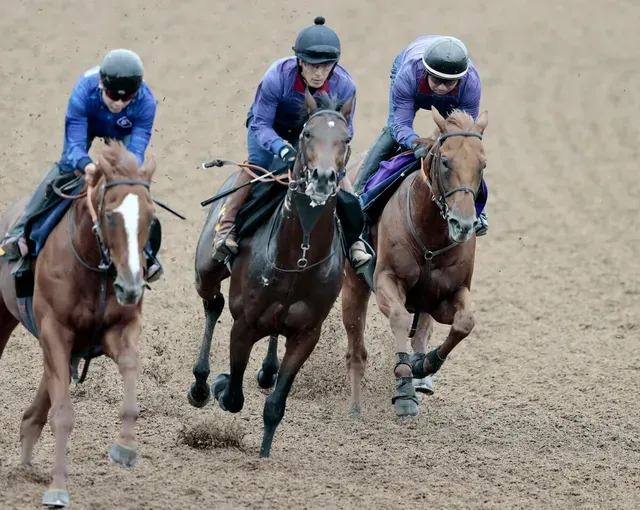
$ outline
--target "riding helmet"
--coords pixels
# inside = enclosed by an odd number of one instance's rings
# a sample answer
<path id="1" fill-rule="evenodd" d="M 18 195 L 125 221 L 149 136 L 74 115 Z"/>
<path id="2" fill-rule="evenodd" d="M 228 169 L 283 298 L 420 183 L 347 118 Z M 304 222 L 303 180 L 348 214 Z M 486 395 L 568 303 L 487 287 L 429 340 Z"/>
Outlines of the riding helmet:
<path id="1" fill-rule="evenodd" d="M 336 33 L 328 27 L 324 26 L 325 18 L 321 16 L 314 18 L 314 25 L 303 29 L 297 36 L 293 49 L 297 58 L 308 64 L 335 63 L 339 61 L 341 53 L 341 46 L 340 41 Z"/>
<path id="2" fill-rule="evenodd" d="M 423 57 L 423 63 L 428 73 L 443 80 L 452 80 L 461 78 L 468 72 L 469 61 L 468 52 L 466 47 L 458 38 L 447 36 L 440 36 L 424 50 Z"/>
<path id="3" fill-rule="evenodd" d="M 143 65 L 139 56 L 132 51 L 125 49 L 116 49 L 107 53 L 102 62 L 100 68 L 100 78 L 106 90 L 124 96 L 136 93 L 139 89 L 143 80 Z"/>

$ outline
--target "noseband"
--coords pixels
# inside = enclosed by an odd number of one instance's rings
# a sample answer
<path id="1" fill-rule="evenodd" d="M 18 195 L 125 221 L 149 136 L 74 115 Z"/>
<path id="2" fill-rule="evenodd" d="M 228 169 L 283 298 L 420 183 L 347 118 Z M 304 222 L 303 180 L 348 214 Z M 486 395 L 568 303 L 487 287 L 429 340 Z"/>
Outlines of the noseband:
<path id="1" fill-rule="evenodd" d="M 424 158 L 422 163 L 426 181 L 431 193 L 431 198 L 437 205 L 440 210 L 442 218 L 446 219 L 448 212 L 448 207 L 446 201 L 447 198 L 458 192 L 466 192 L 471 193 L 475 201 L 478 190 L 475 190 L 469 186 L 459 186 L 449 190 L 445 190 L 442 185 L 441 170 L 442 164 L 441 160 L 442 156 L 440 150 L 444 141 L 448 138 L 457 136 L 470 137 L 475 137 L 482 140 L 482 135 L 474 131 L 458 131 L 445 133 L 440 136 L 436 142 L 430 153 L 432 157 L 431 164 L 431 176 L 433 176 L 439 196 L 436 196 L 430 177 L 424 166 Z"/>

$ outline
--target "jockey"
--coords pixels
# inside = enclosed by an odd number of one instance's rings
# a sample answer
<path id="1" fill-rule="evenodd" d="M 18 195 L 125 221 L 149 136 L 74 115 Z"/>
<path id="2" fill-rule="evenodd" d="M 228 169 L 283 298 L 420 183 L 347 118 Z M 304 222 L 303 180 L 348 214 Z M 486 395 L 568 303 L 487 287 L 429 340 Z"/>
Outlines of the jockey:
<path id="1" fill-rule="evenodd" d="M 391 79 L 389 101 L 389 113 L 387 123 L 369 150 L 354 185 L 355 192 L 361 194 L 367 181 L 376 173 L 381 162 L 392 156 L 400 147 L 413 150 L 416 158 L 424 158 L 437 140 L 438 132 L 428 138 L 420 138 L 413 128 L 414 117 L 419 109 L 430 110 L 433 105 L 446 118 L 454 108 L 463 110 L 476 120 L 478 115 L 481 95 L 481 82 L 477 71 L 469 59 L 467 49 L 461 41 L 453 37 L 432 35 L 418 38 L 408 45 L 395 59 L 391 68 Z M 486 202 L 486 185 L 483 180 L 477 200 L 483 207 L 476 230 L 476 236 L 486 235 L 488 224 L 484 206 Z"/>
<path id="2" fill-rule="evenodd" d="M 335 32 L 324 25 L 325 18 L 316 16 L 313 25 L 302 30 L 298 35 L 293 48 L 295 55 L 277 60 L 268 68 L 257 89 L 253 103 L 248 111 L 246 123 L 247 128 L 248 162 L 266 169 L 270 168 L 276 155 L 291 168 L 296 159 L 298 140 L 302 128 L 299 124 L 300 112 L 304 105 L 304 98 L 306 87 L 314 95 L 324 92 L 334 94 L 342 103 L 356 94 L 355 83 L 347 71 L 338 64 L 341 52 L 340 40 Z M 214 257 L 218 259 L 237 254 L 239 249 L 236 239 L 234 222 L 236 215 L 248 196 L 251 184 L 230 195 L 225 205 L 225 211 L 214 240 Z M 360 238 L 361 232 L 350 232 L 350 221 L 342 221 L 353 267 L 357 269 L 362 267 L 372 259 Z M 233 187 L 242 185 L 252 179 L 246 172 L 240 172 Z M 349 123 L 349 130 L 353 136 L 352 113 Z M 349 207 L 338 207 L 338 214 Z"/>
<path id="3" fill-rule="evenodd" d="M 138 160 L 138 165 L 142 165 L 152 132 L 156 111 L 156 101 L 151 91 L 143 79 L 143 64 L 137 53 L 124 49 L 116 49 L 107 53 L 100 65 L 86 71 L 75 84 L 67 105 L 63 151 L 60 160 L 55 163 L 33 193 L 20 218 L 4 238 L 0 247 L 0 255 L 4 252 L 9 256 L 26 257 L 29 252 L 27 241 L 31 221 L 38 214 L 56 205 L 61 199 L 54 193 L 47 193 L 48 184 L 54 180 L 67 182 L 73 179 L 75 170 L 91 176 L 96 172 L 96 164 L 88 154 L 94 137 L 111 138 L 122 141 Z M 148 260 L 147 281 L 155 281 L 162 275 L 162 266 L 147 246 L 145 253 Z M 159 222 L 152 227 L 159 230 Z"/>

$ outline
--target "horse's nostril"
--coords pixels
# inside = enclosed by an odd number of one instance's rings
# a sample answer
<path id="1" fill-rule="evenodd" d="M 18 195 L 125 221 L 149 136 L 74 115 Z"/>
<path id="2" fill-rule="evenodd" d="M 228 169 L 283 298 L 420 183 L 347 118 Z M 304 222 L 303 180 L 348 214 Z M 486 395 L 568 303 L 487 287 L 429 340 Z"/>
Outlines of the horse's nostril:
<path id="1" fill-rule="evenodd" d="M 456 229 L 460 229 L 460 222 L 457 220 L 453 218 L 451 218 L 450 217 L 449 222 L 452 228 Z"/>
<path id="2" fill-rule="evenodd" d="M 315 180 L 319 179 L 318 178 L 318 169 L 316 168 L 315 167 L 312 173 L 312 178 Z"/>

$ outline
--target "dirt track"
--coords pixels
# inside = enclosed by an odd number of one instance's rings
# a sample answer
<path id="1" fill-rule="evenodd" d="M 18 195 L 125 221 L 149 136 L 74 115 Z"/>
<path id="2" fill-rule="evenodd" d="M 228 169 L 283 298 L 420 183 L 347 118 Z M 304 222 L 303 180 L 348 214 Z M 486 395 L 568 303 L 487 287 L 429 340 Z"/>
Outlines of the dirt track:
<path id="1" fill-rule="evenodd" d="M 146 297 L 142 351 L 144 371 L 139 387 L 139 464 L 130 472 L 108 463 L 104 457 L 118 431 L 122 388 L 115 364 L 105 358 L 93 362 L 86 384 L 72 389 L 77 421 L 70 442 L 70 492 L 73 508 L 311 508 L 396 508 L 400 505 L 454 508 L 636 508 L 640 503 L 640 274 L 637 258 L 638 158 L 640 94 L 635 83 L 640 77 L 637 25 L 640 9 L 638 2 L 573 0 L 570 7 L 556 7 L 552 0 L 426 3 L 412 0 L 398 4 L 376 0 L 309 2 L 190 2 L 133 0 L 105 2 L 3 0 L 0 28 L 0 205 L 2 209 L 32 189 L 60 152 L 67 95 L 80 72 L 98 63 L 106 48 L 128 46 L 139 52 L 146 64 L 147 79 L 160 103 L 151 150 L 160 159 L 153 192 L 189 217 L 184 223 L 162 212 L 164 277 Z M 285 419 L 277 433 L 271 460 L 258 461 L 264 397 L 254 382 L 267 343 L 257 345 L 246 376 L 246 409 L 232 417 L 211 404 L 198 411 L 185 400 L 201 336 L 203 313 L 193 286 L 193 255 L 204 213 L 198 203 L 219 186 L 228 171 L 198 169 L 210 157 L 245 158 L 244 116 L 261 75 L 273 59 L 289 54 L 296 33 L 320 13 L 343 38 L 344 63 L 359 85 L 354 151 L 366 150 L 385 120 L 389 67 L 396 52 L 421 33 L 455 34 L 466 42 L 484 83 L 482 106 L 491 117 L 485 140 L 488 165 L 490 235 L 479 240 L 473 291 L 477 325 L 469 339 L 458 347 L 436 378 L 436 395 L 422 399 L 422 417 L 410 424 L 396 422 L 391 408 L 393 339 L 372 298 L 367 335 L 370 358 L 365 383 L 366 421 L 354 422 L 347 417 L 348 390 L 344 359 L 346 340 L 337 304 L 328 321 L 321 342 L 296 381 Z M 37 342 L 19 328 L 0 362 L 0 449 L 0 505 L 4 508 L 38 508 L 52 462 L 53 438 L 48 424 L 36 449 L 36 467 L 30 474 L 18 469 L 20 419 L 36 389 L 43 363 Z M 189 432 L 202 420 L 202 429 L 243 438 L 241 448 L 194 449 L 178 441 L 183 427 Z M 213 347 L 212 375 L 227 368 L 230 315 L 224 312 Z M 423 112 L 419 122 L 425 132 L 431 121 Z M 435 341 L 440 341 L 445 328 L 437 327 Z"/>

